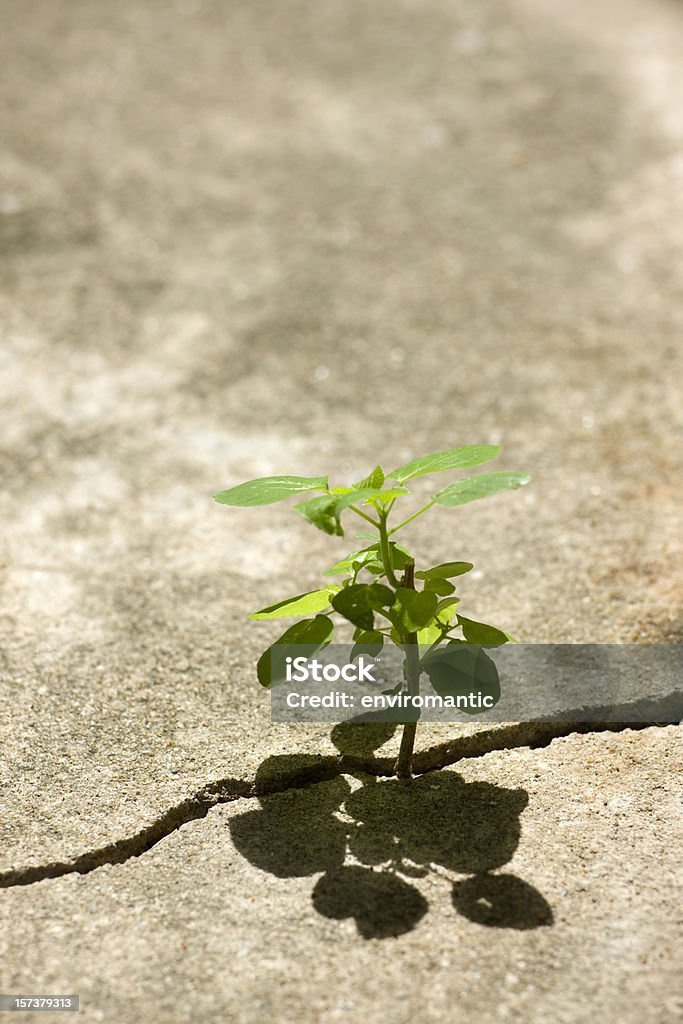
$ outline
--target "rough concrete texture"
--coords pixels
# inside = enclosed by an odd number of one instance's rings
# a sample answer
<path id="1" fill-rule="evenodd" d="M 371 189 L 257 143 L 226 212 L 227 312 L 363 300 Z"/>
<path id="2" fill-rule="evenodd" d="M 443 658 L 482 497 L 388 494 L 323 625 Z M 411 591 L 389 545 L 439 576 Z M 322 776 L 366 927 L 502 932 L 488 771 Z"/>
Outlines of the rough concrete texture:
<path id="1" fill-rule="evenodd" d="M 244 623 L 246 611 L 318 583 L 318 572 L 354 544 L 317 533 L 284 506 L 243 512 L 213 505 L 210 493 L 256 474 L 331 472 L 339 482 L 356 479 L 381 458 L 386 465 L 461 442 L 502 442 L 501 466 L 531 471 L 531 488 L 416 522 L 410 538 L 419 560 L 471 559 L 479 570 L 461 586 L 464 608 L 530 641 L 676 641 L 681 639 L 681 422 L 683 10 L 668 0 L 578 0 L 567 10 L 549 0 L 347 0 L 287 0 L 283 2 L 32 0 L 2 19 L 2 151 L 0 155 L 2 466 L 2 658 L 1 871 L 71 860 L 140 832 L 216 779 L 251 785 L 264 761 L 297 751 L 312 757 L 337 753 L 326 726 L 274 727 L 253 676 L 254 659 L 279 627 Z M 376 1019 L 446 1019 L 459 1004 L 465 1019 L 518 1013 L 531 1020 L 601 1020 L 673 1019 L 671 966 L 643 950 L 670 941 L 671 878 L 643 852 L 672 826 L 639 804 L 618 840 L 581 802 L 586 744 L 603 753 L 589 774 L 607 793 L 627 748 L 653 772 L 668 733 L 563 740 L 563 771 L 549 777 L 538 825 L 548 849 L 529 836 L 521 875 L 555 908 L 552 928 L 500 931 L 459 919 L 470 978 L 452 952 L 454 922 L 438 926 L 431 911 L 403 938 L 384 942 L 378 971 L 350 969 L 368 950 L 353 926 L 313 915 L 310 877 L 282 881 L 248 866 L 224 825 L 242 812 L 235 803 L 192 823 L 136 861 L 1 894 L 7 906 L 3 987 L 82 984 L 91 1012 L 119 1021 L 157 1018 L 160 980 L 195 977 L 203 949 L 215 968 L 202 1002 L 204 1017 L 345 1016 L 352 986 L 367 1017 L 373 991 L 386 1000 Z M 542 827 L 551 811 L 580 844 L 602 843 L 618 868 L 647 876 L 647 900 L 618 898 L 632 929 L 620 932 L 608 877 L 569 919 L 576 965 L 555 970 L 561 830 Z M 537 753 L 498 755 L 504 785 L 528 788 Z M 189 842 L 205 878 L 145 866 Z M 191 902 L 198 938 L 182 937 L 182 899 Z M 430 728 L 419 735 L 424 750 L 452 737 L 453 730 Z M 139 980 L 131 1003 L 114 991 L 125 972 Z M 252 951 L 265 949 L 269 966 L 256 985 Z M 431 970 L 443 981 L 417 1011 L 415 992 L 429 992 Z M 236 980 L 230 957 L 245 948 L 248 965 Z M 189 1009 L 164 1005 L 164 1019 L 188 1019 Z M 139 890 L 121 880 L 150 871 Z M 251 935 L 238 946 L 233 920 Z M 141 889 L 152 910 L 137 916 Z M 63 894 L 84 894 L 76 909 Z"/>
<path id="2" fill-rule="evenodd" d="M 406 784 L 359 775 L 217 809 L 204 821 L 185 825 L 146 854 L 122 865 L 5 892 L 7 920 L 22 923 L 5 931 L 6 975 L 18 992 L 40 985 L 51 991 L 79 991 L 89 1020 L 333 1022 L 352 1019 L 378 1024 L 451 1021 L 523 1021 L 532 1024 L 587 1024 L 595 1020 L 634 1024 L 675 1024 L 683 1007 L 680 967 L 681 888 L 678 852 L 683 835 L 680 807 L 680 734 L 672 728 L 558 739 L 547 749 L 496 752 Z"/>

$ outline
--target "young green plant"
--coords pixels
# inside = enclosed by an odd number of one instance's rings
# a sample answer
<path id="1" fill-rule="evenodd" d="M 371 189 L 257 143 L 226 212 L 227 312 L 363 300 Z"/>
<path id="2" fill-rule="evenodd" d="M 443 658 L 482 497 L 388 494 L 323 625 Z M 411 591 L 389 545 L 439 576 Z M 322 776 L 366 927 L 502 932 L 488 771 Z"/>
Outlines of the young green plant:
<path id="1" fill-rule="evenodd" d="M 348 554 L 323 573 L 341 581 L 281 600 L 250 615 L 254 620 L 297 619 L 257 660 L 257 679 L 265 688 L 274 684 L 271 653 L 278 644 L 307 644 L 316 652 L 332 643 L 337 615 L 354 626 L 352 658 L 363 652 L 376 655 L 387 639 L 405 650 L 404 679 L 397 686 L 411 695 L 418 694 L 421 671 L 426 671 L 435 690 L 448 690 L 448 658 L 468 659 L 469 671 L 473 678 L 487 677 L 491 663 L 481 649 L 500 645 L 512 639 L 504 630 L 461 616 L 454 580 L 474 568 L 468 561 L 451 561 L 417 571 L 414 558 L 394 537 L 418 517 L 438 506 L 452 508 L 526 484 L 530 478 L 523 473 L 506 471 L 481 473 L 456 480 L 436 491 L 425 505 L 395 523 L 395 507 L 411 495 L 407 482 L 431 474 L 482 466 L 499 455 L 498 445 L 467 445 L 421 457 L 386 473 L 379 464 L 363 479 L 351 486 L 330 486 L 328 477 L 275 476 L 248 481 L 214 495 L 216 502 L 237 507 L 252 507 L 274 503 L 307 492 L 322 492 L 295 504 L 296 511 L 307 521 L 327 534 L 343 537 L 342 515 L 359 517 L 373 532 L 360 535 L 372 543 Z M 411 778 L 416 721 L 405 722 L 395 771 L 400 778 Z"/>

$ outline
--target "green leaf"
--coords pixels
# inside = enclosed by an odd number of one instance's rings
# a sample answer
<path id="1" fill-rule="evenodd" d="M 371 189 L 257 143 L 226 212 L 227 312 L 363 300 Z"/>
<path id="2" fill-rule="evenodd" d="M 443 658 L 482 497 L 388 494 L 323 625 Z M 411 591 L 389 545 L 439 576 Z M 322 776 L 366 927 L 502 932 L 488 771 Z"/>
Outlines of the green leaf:
<path id="1" fill-rule="evenodd" d="M 334 630 L 334 622 L 327 616 L 316 614 L 315 618 L 302 620 L 289 627 L 276 642 L 264 651 L 257 663 L 257 677 L 262 686 L 268 688 L 283 681 L 285 677 L 285 645 L 300 645 L 304 645 L 306 655 L 312 655 L 330 643 Z M 295 646 L 293 650 L 286 653 L 294 654 L 296 650 Z"/>
<path id="2" fill-rule="evenodd" d="M 241 484 L 213 495 L 215 501 L 220 503 L 235 506 L 258 506 L 278 502 L 303 491 L 326 488 L 328 483 L 328 477 L 275 476 L 256 479 Z"/>
<path id="3" fill-rule="evenodd" d="M 363 502 L 364 505 L 376 505 L 385 503 L 397 497 L 401 496 L 410 495 L 411 491 L 399 484 L 383 489 L 379 490 L 374 494 L 366 498 Z"/>
<path id="4" fill-rule="evenodd" d="M 441 636 L 445 631 L 439 628 L 439 624 L 453 628 L 451 625 L 455 616 L 457 606 L 460 602 L 460 598 L 456 596 L 444 598 L 438 602 L 434 622 L 423 630 L 419 631 L 417 635 L 417 640 L 418 644 L 431 644 Z"/>
<path id="5" fill-rule="evenodd" d="M 380 575 L 384 574 L 384 567 L 381 561 L 381 551 L 379 543 L 357 551 L 351 552 L 333 566 L 326 570 L 322 575 L 339 575 L 354 572 L 357 563 L 361 563 L 362 567 L 373 573 Z M 402 546 L 394 542 L 390 542 L 390 551 L 393 569 L 397 571 L 402 570 L 411 558 L 410 553 Z M 369 536 L 374 538 L 375 535 L 370 534 Z"/>
<path id="6" fill-rule="evenodd" d="M 372 560 L 365 563 L 362 568 L 374 575 L 379 576 L 385 575 L 385 568 L 382 562 L 377 560 Z"/>
<path id="7" fill-rule="evenodd" d="M 373 560 L 376 554 L 379 549 L 379 545 L 374 545 L 358 551 L 351 552 L 334 565 L 325 571 L 322 575 L 338 575 L 350 573 L 354 570 L 354 565 L 359 562 L 363 564 Z"/>
<path id="8" fill-rule="evenodd" d="M 429 579 L 425 582 L 424 591 L 434 593 L 442 597 L 447 596 L 453 593 L 456 587 L 446 579 L 436 578 L 432 579 Z"/>
<path id="9" fill-rule="evenodd" d="M 386 475 L 402 484 L 409 480 L 419 476 L 435 472 L 476 466 L 488 462 L 498 455 L 500 447 L 496 445 L 469 445 L 424 456 L 402 466 Z"/>
<path id="10" fill-rule="evenodd" d="M 416 578 L 428 580 L 434 579 L 451 578 L 467 573 L 473 569 L 473 564 L 468 562 L 459 561 L 443 563 L 427 570 L 414 573 Z"/>
<path id="11" fill-rule="evenodd" d="M 354 486 L 357 488 L 381 488 L 384 482 L 385 476 L 381 466 L 377 465 L 368 476 Z"/>
<path id="12" fill-rule="evenodd" d="M 528 483 L 530 479 L 528 475 L 516 472 L 504 472 L 487 473 L 457 481 L 449 485 L 437 493 L 433 500 L 437 503 L 447 507 L 457 506 L 507 490 L 515 489 Z"/>
<path id="13" fill-rule="evenodd" d="M 493 705 L 500 699 L 500 685 L 497 667 L 487 654 L 479 647 L 452 642 L 428 654 L 422 660 L 422 668 L 429 677 L 433 689 L 442 697 L 467 698 L 472 691 L 493 699 Z M 462 710 L 469 714 L 480 714 L 489 709 L 466 706 L 463 699 Z"/>
<path id="14" fill-rule="evenodd" d="M 359 630 L 355 638 L 355 642 L 350 655 L 350 660 L 354 660 L 354 658 L 361 654 L 365 654 L 371 657 L 376 656 L 381 650 L 383 646 L 384 640 L 383 634 L 374 630 L 367 631 Z"/>
<path id="15" fill-rule="evenodd" d="M 434 623 L 417 632 L 417 645 L 431 645 L 443 635 L 444 631 L 435 623 Z"/>
<path id="16" fill-rule="evenodd" d="M 416 591 L 410 588 L 399 587 L 396 592 L 396 599 L 392 609 L 398 620 L 397 624 L 407 632 L 413 632 L 427 626 L 433 618 L 436 612 L 438 601 L 436 594 Z"/>
<path id="17" fill-rule="evenodd" d="M 397 542 L 391 541 L 389 543 L 392 564 L 392 568 L 397 571 L 403 570 L 408 562 L 412 560 L 412 556 L 408 550 Z"/>
<path id="18" fill-rule="evenodd" d="M 477 644 L 484 646 L 499 646 L 507 642 L 509 638 L 507 634 L 501 630 L 493 626 L 463 617 L 458 614 L 458 623 L 462 627 L 463 635 L 468 643 Z"/>
<path id="19" fill-rule="evenodd" d="M 456 596 L 448 597 L 440 601 L 437 606 L 437 615 L 440 620 L 448 623 L 452 622 L 455 615 L 455 607 L 460 603 L 460 598 Z"/>
<path id="20" fill-rule="evenodd" d="M 340 536 L 344 535 L 337 513 L 338 496 L 326 494 L 297 504 L 294 508 L 300 515 L 319 529 L 328 534 Z"/>
<path id="21" fill-rule="evenodd" d="M 328 534 L 343 536 L 344 532 L 340 522 L 341 513 L 351 505 L 366 498 L 380 493 L 377 489 L 367 488 L 350 489 L 346 488 L 335 488 L 333 493 L 320 496 L 298 504 L 294 508 L 311 523 Z"/>
<path id="22" fill-rule="evenodd" d="M 371 584 L 355 584 L 345 588 L 333 596 L 331 600 L 332 607 L 349 621 L 364 630 L 371 631 L 374 627 L 374 616 L 373 611 L 391 605 L 394 599 L 394 592 L 380 583 Z"/>
<path id="23" fill-rule="evenodd" d="M 249 618 L 256 620 L 264 620 L 309 615 L 321 611 L 329 606 L 331 595 L 339 590 L 339 587 L 333 585 L 283 600 L 251 614 Z"/>

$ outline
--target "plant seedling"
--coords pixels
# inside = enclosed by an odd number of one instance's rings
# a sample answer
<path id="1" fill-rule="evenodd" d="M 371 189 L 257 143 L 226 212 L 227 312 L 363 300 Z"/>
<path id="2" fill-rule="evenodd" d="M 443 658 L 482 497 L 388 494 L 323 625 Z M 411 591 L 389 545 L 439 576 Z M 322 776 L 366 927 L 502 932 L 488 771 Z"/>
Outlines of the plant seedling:
<path id="1" fill-rule="evenodd" d="M 393 538 L 411 522 L 437 506 L 451 508 L 526 484 L 530 477 L 518 472 L 487 472 L 456 480 L 437 491 L 424 506 L 392 526 L 390 520 L 396 504 L 411 495 L 406 483 L 424 475 L 484 465 L 500 453 L 497 445 L 470 445 L 423 456 L 385 474 L 380 464 L 353 486 L 330 486 L 328 477 L 274 476 L 249 481 L 213 495 L 218 503 L 246 508 L 270 504 L 307 492 L 323 492 L 294 505 L 299 515 L 327 534 L 343 537 L 342 515 L 350 513 L 363 520 L 373 532 L 361 535 L 372 543 L 350 553 L 324 572 L 325 576 L 340 577 L 340 582 L 281 600 L 251 614 L 252 619 L 298 618 L 275 643 L 311 644 L 318 651 L 333 641 L 336 614 L 354 625 L 352 658 L 362 652 L 377 654 L 387 638 L 405 650 L 404 677 L 398 688 L 417 695 L 421 671 L 426 671 L 435 690 L 443 693 L 452 685 L 453 673 L 483 679 L 492 663 L 481 648 L 500 646 L 513 638 L 500 629 L 459 615 L 455 579 L 474 568 L 469 561 L 451 561 L 418 571 L 411 553 Z M 411 778 L 416 722 L 405 722 L 395 771 L 400 778 Z M 264 687 L 272 686 L 271 655 L 274 644 L 261 655 L 257 664 L 257 678 Z"/>

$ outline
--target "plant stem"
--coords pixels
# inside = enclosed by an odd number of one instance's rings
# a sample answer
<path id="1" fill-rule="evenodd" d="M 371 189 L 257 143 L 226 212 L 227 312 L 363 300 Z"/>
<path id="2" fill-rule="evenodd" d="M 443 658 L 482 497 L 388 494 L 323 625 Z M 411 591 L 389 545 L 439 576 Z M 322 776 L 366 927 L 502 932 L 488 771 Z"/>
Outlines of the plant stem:
<path id="1" fill-rule="evenodd" d="M 349 508 L 368 522 L 377 528 L 379 528 L 379 523 L 374 519 L 370 516 L 366 514 L 361 510 L 354 505 L 350 505 Z"/>
<path id="2" fill-rule="evenodd" d="M 393 570 L 387 529 L 386 526 L 386 513 L 380 513 L 379 531 L 382 560 L 387 577 L 393 587 L 397 588 L 401 585 Z"/>
<path id="3" fill-rule="evenodd" d="M 432 501 L 425 506 L 400 523 L 389 531 L 389 535 L 393 534 L 425 512 L 431 508 L 436 503 Z"/>
<path id="4" fill-rule="evenodd" d="M 412 759 L 417 726 L 417 722 L 409 722 L 404 725 L 399 752 L 395 768 L 398 779 L 410 779 L 412 775 Z M 419 695 L 420 664 L 419 653 L 417 647 L 417 634 L 413 632 L 404 634 L 404 642 L 407 648 L 406 657 L 408 670 L 407 691 L 409 695 L 414 696 Z M 403 586 L 415 590 L 414 573 L 414 561 L 412 560 L 406 564 L 404 573 Z"/>

